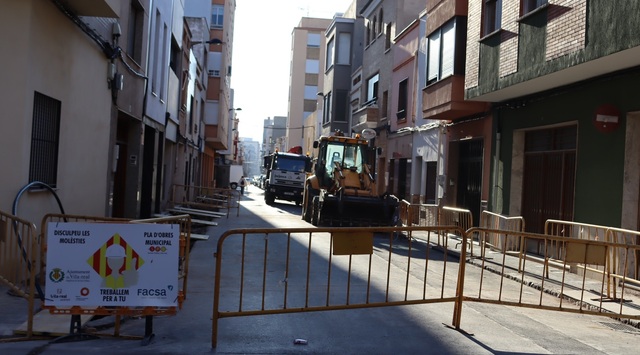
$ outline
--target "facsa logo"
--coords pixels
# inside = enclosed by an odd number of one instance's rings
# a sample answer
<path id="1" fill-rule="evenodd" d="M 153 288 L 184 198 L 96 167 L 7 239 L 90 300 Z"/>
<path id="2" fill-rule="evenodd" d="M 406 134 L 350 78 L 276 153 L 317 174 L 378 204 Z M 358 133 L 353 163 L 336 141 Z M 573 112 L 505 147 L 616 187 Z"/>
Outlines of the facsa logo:
<path id="1" fill-rule="evenodd" d="M 139 297 L 140 296 L 149 296 L 166 297 L 167 295 L 166 290 L 164 289 L 138 289 L 137 293 Z"/>

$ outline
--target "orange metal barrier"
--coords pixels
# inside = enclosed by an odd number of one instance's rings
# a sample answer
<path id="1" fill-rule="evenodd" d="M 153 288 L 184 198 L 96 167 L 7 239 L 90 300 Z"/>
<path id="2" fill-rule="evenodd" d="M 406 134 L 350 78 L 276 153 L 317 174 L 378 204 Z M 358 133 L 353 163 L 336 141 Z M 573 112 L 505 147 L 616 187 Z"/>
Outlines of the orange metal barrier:
<path id="1" fill-rule="evenodd" d="M 487 228 L 471 228 L 465 231 L 458 226 L 431 227 L 329 228 L 243 229 L 226 231 L 220 238 L 217 244 L 213 309 L 212 346 L 216 347 L 220 319 L 232 317 L 447 302 L 454 302 L 452 326 L 460 330 L 463 301 L 475 302 L 603 316 L 623 320 L 640 320 L 640 309 L 636 306 L 640 297 L 629 292 L 624 277 L 618 278 L 622 281 L 618 286 L 604 273 L 597 279 L 573 272 L 576 265 L 595 265 L 607 269 L 612 260 L 608 257 L 611 250 L 624 250 L 624 266 L 629 269 L 631 255 L 640 255 L 640 246 L 626 243 L 578 239 Z M 522 248 L 516 253 L 503 253 L 509 239 L 520 241 L 521 245 L 542 245 L 534 252 Z M 480 256 L 472 258 L 467 256 L 467 243 L 474 239 L 479 240 Z M 559 268 L 546 277 L 547 268 L 545 262 L 530 262 L 535 259 L 544 260 L 554 257 Z M 491 242 L 490 235 L 499 235 L 502 246 L 497 249 Z M 606 295 L 610 287 L 621 298 L 611 298 Z M 434 249 L 444 235 L 441 252 Z M 609 235 L 621 232 L 609 229 Z"/>
<path id="2" fill-rule="evenodd" d="M 505 216 L 485 210 L 481 214 L 480 227 L 487 229 L 501 230 L 521 232 L 525 232 L 525 222 L 523 216 Z M 487 233 L 488 242 L 489 246 L 505 252 L 512 251 L 519 251 L 521 246 L 520 240 L 517 238 L 505 238 L 503 233 Z"/>
<path id="3" fill-rule="evenodd" d="M 257 315 L 377 307 L 444 302 L 455 302 L 453 327 L 458 327 L 461 302 L 461 279 L 457 256 L 449 256 L 446 237 L 444 255 L 428 246 L 440 235 L 465 235 L 459 227 L 439 227 L 319 228 L 251 229 L 228 230 L 220 238 L 217 243 L 213 308 L 212 346 L 217 347 L 218 323 L 221 318 Z M 400 238 L 400 233 L 408 238 Z"/>
<path id="4" fill-rule="evenodd" d="M 470 210 L 452 207 L 445 206 L 440 209 L 439 222 L 440 225 L 447 225 L 458 226 L 461 230 L 465 231 L 473 227 L 473 216 Z M 474 246 L 473 235 L 472 238 L 467 244 L 470 249 L 470 254 L 473 258 L 474 254 L 473 252 Z M 456 234 L 459 238 L 464 239 L 467 235 L 463 233 L 461 234 Z"/>
<path id="5" fill-rule="evenodd" d="M 180 226 L 179 267 L 178 275 L 181 282 L 178 298 L 178 308 L 181 308 L 183 302 L 186 298 L 187 288 L 189 256 L 189 247 L 191 231 L 191 217 L 188 215 L 181 215 L 139 220 L 130 220 L 117 218 L 56 214 L 48 214 L 43 217 L 40 236 L 41 240 L 42 259 L 41 273 L 46 272 L 46 266 L 47 224 L 50 222 L 83 222 L 106 223 L 144 223 L 167 224 L 177 224 Z M 163 308 L 155 307 L 134 308 L 126 307 L 101 307 L 86 309 L 78 307 L 66 308 L 46 307 L 53 314 L 71 314 L 75 315 L 82 314 L 109 315 L 144 316 L 153 315 L 174 315 L 178 310 L 174 307 Z M 40 280 L 44 283 L 45 278 L 40 276 Z"/>
<path id="6" fill-rule="evenodd" d="M 413 204 L 403 199 L 400 203 L 400 219 L 402 222 L 403 226 L 435 226 L 439 225 L 439 220 L 440 208 L 438 205 L 428 204 Z"/>
<path id="7" fill-rule="evenodd" d="M 624 319 L 640 319 L 640 311 L 633 304 L 629 305 L 624 298 L 629 296 L 625 284 L 616 285 L 611 283 L 605 272 L 598 278 L 587 277 L 587 273 L 575 273 L 575 265 L 591 265 L 606 269 L 610 267 L 611 259 L 609 255 L 612 250 L 623 248 L 630 254 L 640 253 L 640 246 L 586 239 L 575 239 L 514 231 L 497 230 L 482 228 L 471 228 L 466 234 L 486 235 L 493 233 L 520 240 L 527 245 L 541 245 L 539 249 L 533 252 L 523 249 L 517 257 L 501 252 L 496 255 L 485 251 L 485 257 L 479 260 L 471 259 L 467 262 L 481 266 L 471 278 L 469 273 L 465 279 L 464 292 L 464 301 L 473 301 L 596 315 Z M 558 270 L 549 274 L 546 262 L 531 263 L 532 259 L 554 259 Z M 489 278 L 499 278 L 500 289 L 483 287 L 483 282 Z M 620 298 L 612 298 L 608 296 L 610 287 L 620 293 Z M 482 248 L 488 248 L 487 238 L 480 238 Z M 518 267 L 522 267 L 520 273 L 513 273 Z M 569 298 L 574 302 L 565 302 Z"/>
<path id="8" fill-rule="evenodd" d="M 33 333 L 34 297 L 37 292 L 36 287 L 36 279 L 38 260 L 38 246 L 36 229 L 34 224 L 7 213 L 0 211 L 0 282 L 8 286 L 11 292 L 17 296 L 24 298 L 27 302 L 28 316 L 26 335 L 26 340 L 32 339 Z M 16 340 L 14 339 L 1 339 L 5 341 Z"/>
<path id="9" fill-rule="evenodd" d="M 191 217 L 187 215 L 181 215 L 139 220 L 130 220 L 118 218 L 55 214 L 48 214 L 43 217 L 41 225 L 40 243 L 41 247 L 40 252 L 41 258 L 40 271 L 43 275 L 46 270 L 47 226 L 50 222 L 82 222 L 105 223 L 141 223 L 164 224 L 178 224 L 180 229 L 178 274 L 179 280 L 178 307 L 127 307 L 123 306 L 107 307 L 84 308 L 79 306 L 73 306 L 69 308 L 60 308 L 53 306 L 42 306 L 54 314 L 70 315 L 77 318 L 81 315 L 112 315 L 116 316 L 113 336 L 121 336 L 120 331 L 121 316 L 147 316 L 147 321 L 144 338 L 150 340 L 152 336 L 150 317 L 162 315 L 175 315 L 182 305 L 187 293 L 191 228 Z M 39 279 L 44 283 L 45 279 L 42 275 Z M 34 316 L 30 314 L 30 322 Z"/>
<path id="10" fill-rule="evenodd" d="M 609 249 L 606 266 L 580 263 L 574 266 L 574 272 L 583 272 L 592 277 L 598 277 L 604 273 L 610 278 L 612 283 L 619 281 L 640 285 L 639 277 L 638 259 L 640 255 L 629 250 L 629 246 L 640 246 L 640 232 L 598 225 L 558 220 L 547 220 L 545 224 L 545 234 L 561 236 L 566 238 L 616 243 L 619 247 Z M 545 260 L 547 266 L 554 265 L 554 261 L 561 258 L 565 251 L 561 244 L 550 245 L 551 255 Z M 616 288 L 607 288 L 607 297 L 616 298 Z"/>
<path id="11" fill-rule="evenodd" d="M 640 253 L 636 252 L 633 250 L 629 249 L 628 245 L 636 246 L 640 245 L 640 232 L 616 228 L 608 228 L 607 231 L 606 240 L 611 242 L 626 245 L 615 250 L 612 262 L 614 263 L 613 268 L 615 271 L 615 277 L 618 278 L 624 279 L 625 282 L 631 282 L 640 285 L 640 257 Z"/>

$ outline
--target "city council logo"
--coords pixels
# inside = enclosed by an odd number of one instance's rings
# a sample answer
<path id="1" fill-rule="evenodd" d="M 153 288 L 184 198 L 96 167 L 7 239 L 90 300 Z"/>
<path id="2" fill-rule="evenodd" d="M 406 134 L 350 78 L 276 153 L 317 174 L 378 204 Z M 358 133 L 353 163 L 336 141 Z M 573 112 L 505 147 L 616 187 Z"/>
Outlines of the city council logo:
<path id="1" fill-rule="evenodd" d="M 64 280 L 65 275 L 63 271 L 59 268 L 55 268 L 49 273 L 49 277 L 52 282 L 57 283 L 58 283 Z"/>

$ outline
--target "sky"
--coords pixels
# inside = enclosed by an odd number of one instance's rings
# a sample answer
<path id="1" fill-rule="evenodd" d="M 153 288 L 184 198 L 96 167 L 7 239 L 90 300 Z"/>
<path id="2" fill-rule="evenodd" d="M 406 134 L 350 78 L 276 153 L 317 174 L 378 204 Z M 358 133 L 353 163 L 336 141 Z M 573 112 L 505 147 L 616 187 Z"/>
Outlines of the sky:
<path id="1" fill-rule="evenodd" d="M 239 123 L 239 137 L 249 137 L 261 142 L 264 119 L 287 115 L 290 67 L 291 35 L 294 27 L 298 25 L 301 17 L 333 18 L 334 14 L 346 12 L 352 0 L 237 0 L 233 44 L 231 86 L 234 91 L 234 107 L 243 109 L 236 112 Z"/>

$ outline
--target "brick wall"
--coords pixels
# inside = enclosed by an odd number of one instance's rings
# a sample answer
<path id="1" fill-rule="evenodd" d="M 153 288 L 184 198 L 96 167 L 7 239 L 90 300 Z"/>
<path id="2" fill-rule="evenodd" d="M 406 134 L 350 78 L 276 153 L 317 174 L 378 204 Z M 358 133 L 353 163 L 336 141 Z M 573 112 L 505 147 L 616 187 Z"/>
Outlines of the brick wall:
<path id="1" fill-rule="evenodd" d="M 502 26 L 500 52 L 499 75 L 501 78 L 507 75 L 517 72 L 518 66 L 519 22 L 517 22 L 520 12 L 520 0 L 502 0 Z"/>
<path id="2" fill-rule="evenodd" d="M 470 0 L 468 6 L 467 31 L 466 61 L 465 68 L 465 89 L 473 88 L 478 86 L 479 74 L 479 50 L 480 46 L 479 42 L 481 31 L 481 18 L 482 0 Z"/>
<path id="3" fill-rule="evenodd" d="M 549 0 L 549 4 L 547 30 L 547 38 L 546 59 L 551 60 L 556 58 L 576 51 L 585 47 L 586 31 L 586 0 Z"/>

